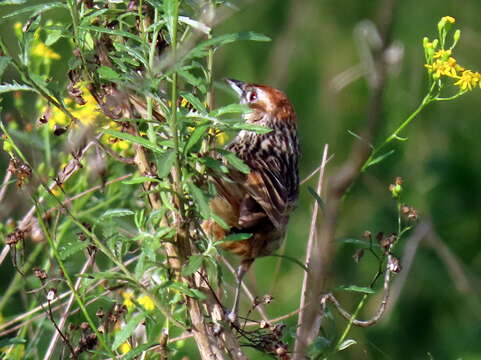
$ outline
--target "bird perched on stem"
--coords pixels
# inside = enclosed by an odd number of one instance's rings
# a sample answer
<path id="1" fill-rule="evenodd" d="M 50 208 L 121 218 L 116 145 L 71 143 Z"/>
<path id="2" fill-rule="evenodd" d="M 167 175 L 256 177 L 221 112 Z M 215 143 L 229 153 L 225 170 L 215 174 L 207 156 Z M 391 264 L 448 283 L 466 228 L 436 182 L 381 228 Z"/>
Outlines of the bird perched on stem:
<path id="1" fill-rule="evenodd" d="M 241 104 L 247 104 L 251 110 L 243 115 L 246 123 L 258 125 L 271 129 L 269 133 L 259 134 L 252 131 L 242 130 L 226 148 L 244 162 L 250 169 L 250 174 L 245 174 L 231 168 L 227 178 L 213 177 L 218 195 L 211 200 L 211 209 L 229 225 L 230 229 L 226 230 L 212 220 L 205 221 L 202 225 L 207 234 L 218 241 L 231 234 L 240 233 L 251 234 L 248 239 L 223 243 L 220 247 L 243 258 L 237 272 L 237 285 L 233 309 L 227 316 L 234 323 L 238 312 L 240 291 L 243 277 L 256 258 L 269 255 L 279 247 L 285 235 L 289 217 L 298 199 L 299 179 L 298 168 L 299 146 L 297 134 L 297 121 L 293 106 L 283 92 L 269 86 L 253 84 L 231 79 L 225 79 L 239 96 Z"/>

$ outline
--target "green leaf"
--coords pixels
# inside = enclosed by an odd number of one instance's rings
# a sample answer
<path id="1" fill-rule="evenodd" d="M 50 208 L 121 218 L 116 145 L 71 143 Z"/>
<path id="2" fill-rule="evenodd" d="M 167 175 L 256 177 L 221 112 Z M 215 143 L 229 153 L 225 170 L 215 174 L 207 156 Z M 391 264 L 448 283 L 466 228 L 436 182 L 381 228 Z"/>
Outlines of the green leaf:
<path id="1" fill-rule="evenodd" d="M 48 29 L 47 31 L 48 33 L 45 43 L 48 46 L 50 46 L 57 42 L 62 36 L 63 34 L 61 30 L 59 29 Z"/>
<path id="2" fill-rule="evenodd" d="M 209 218 L 211 214 L 211 210 L 209 206 L 208 200 L 202 190 L 197 187 L 194 183 L 190 182 L 188 182 L 188 186 L 192 197 L 197 206 L 198 206 L 200 214 L 204 219 L 208 219 Z"/>
<path id="3" fill-rule="evenodd" d="M 144 176 L 140 176 L 142 177 L 137 177 L 127 180 L 122 181 L 122 184 L 126 184 L 127 185 L 144 183 L 149 182 L 161 182 L 161 181 L 155 178 Z"/>
<path id="4" fill-rule="evenodd" d="M 1 1 L 0 2 L 0 6 L 3 5 L 16 5 L 25 4 L 27 0 L 3 0 Z"/>
<path id="5" fill-rule="evenodd" d="M 250 233 L 234 233 L 236 234 L 231 234 L 225 237 L 220 241 L 218 241 L 215 243 L 216 245 L 228 242 L 232 242 L 246 240 L 252 237 L 252 234 Z"/>
<path id="6" fill-rule="evenodd" d="M 308 186 L 308 190 L 309 192 L 314 198 L 317 202 L 320 208 L 323 209 L 324 209 L 324 202 L 315 189 L 314 189 L 310 186 Z"/>
<path id="7" fill-rule="evenodd" d="M 81 30 L 88 31 L 92 31 L 102 33 L 106 33 L 106 34 L 129 38 L 137 41 L 142 44 L 142 39 L 139 37 L 131 33 L 119 30 L 114 30 L 106 28 L 95 26 L 87 26 L 83 25 L 78 27 Z"/>
<path id="8" fill-rule="evenodd" d="M 97 69 L 97 71 L 98 73 L 101 78 L 109 81 L 120 80 L 121 76 L 116 71 L 109 67 L 105 66 L 102 66 Z"/>
<path id="9" fill-rule="evenodd" d="M 180 69 L 176 71 L 180 76 L 186 80 L 186 82 L 200 90 L 201 93 L 206 93 L 206 88 L 203 82 L 200 78 L 198 78 L 188 71 L 184 69 Z"/>
<path id="10" fill-rule="evenodd" d="M 354 285 L 351 285 L 347 286 L 341 286 L 337 287 L 337 290 L 349 291 L 353 292 L 357 292 L 367 294 L 372 294 L 376 293 L 376 291 L 368 287 L 362 287 Z"/>
<path id="11" fill-rule="evenodd" d="M 206 110 L 205 107 L 199 99 L 192 94 L 190 93 L 182 93 L 181 96 L 187 100 L 193 106 L 195 110 L 202 114 L 205 114 Z"/>
<path id="12" fill-rule="evenodd" d="M 344 239 L 339 239 L 339 241 L 347 244 L 351 244 L 360 245 L 368 247 L 372 245 L 373 247 L 378 247 L 380 246 L 378 243 L 372 242 L 372 244 L 369 241 L 360 239 L 352 238 L 342 238 Z"/>
<path id="13" fill-rule="evenodd" d="M 302 262 L 295 258 L 290 256 L 278 254 L 272 254 L 268 256 L 270 256 L 283 258 L 288 260 L 296 264 L 301 267 L 304 271 L 308 272 L 309 270 Z"/>
<path id="14" fill-rule="evenodd" d="M 224 229 L 227 230 L 231 229 L 230 228 L 230 226 L 218 215 L 212 212 L 211 214 L 211 218 L 219 225 Z"/>
<path id="15" fill-rule="evenodd" d="M 0 348 L 10 345 L 23 344 L 27 343 L 27 340 L 23 338 L 6 338 L 8 339 L 4 339 L 0 340 Z"/>
<path id="16" fill-rule="evenodd" d="M 157 344 L 158 344 L 158 339 L 150 341 L 150 342 L 138 345 L 133 349 L 121 357 L 122 360 L 130 360 L 135 358 L 139 356 L 145 351 L 150 350 L 148 349 Z"/>
<path id="17" fill-rule="evenodd" d="M 55 8 L 67 8 L 66 4 L 59 2 L 50 2 L 52 3 L 47 3 L 25 7 L 21 9 L 15 11 L 7 15 L 3 15 L 0 20 L 0 24 L 20 15 L 31 13 L 29 17 L 34 17 L 48 10 Z"/>
<path id="18" fill-rule="evenodd" d="M 166 19 L 167 23 L 167 27 L 171 40 L 174 36 L 174 32 L 175 24 L 174 22 L 178 20 L 174 16 L 178 11 L 179 1 L 175 0 L 165 0 L 163 1 L 164 9 L 164 16 Z"/>
<path id="19" fill-rule="evenodd" d="M 266 134 L 272 131 L 273 131 L 273 129 L 266 127 L 258 125 L 247 123 L 234 123 L 231 128 L 235 130 L 243 130 L 252 131 L 258 134 Z"/>
<path id="20" fill-rule="evenodd" d="M 155 152 L 163 152 L 163 150 L 148 140 L 139 136 L 137 136 L 127 133 L 115 130 L 109 129 L 101 129 L 100 131 L 106 134 L 140 145 Z"/>
<path id="21" fill-rule="evenodd" d="M 185 284 L 176 282 L 172 282 L 168 287 L 174 290 L 176 290 L 190 297 L 197 298 L 201 300 L 205 299 L 206 297 L 202 292 L 196 289 L 188 288 Z"/>
<path id="22" fill-rule="evenodd" d="M 6 56 L 0 56 L 0 81 L 5 70 L 11 61 L 11 58 Z"/>
<path id="23" fill-rule="evenodd" d="M 249 174 L 250 172 L 250 168 L 240 159 L 234 154 L 228 151 L 221 149 L 217 149 L 217 151 L 221 154 L 222 154 L 223 158 L 227 160 L 227 162 L 231 165 L 236 169 L 245 174 Z"/>
<path id="24" fill-rule="evenodd" d="M 188 262 L 182 269 L 182 275 L 185 276 L 189 276 L 195 273 L 202 265 L 203 260 L 204 256 L 200 255 L 192 255 L 191 257 L 190 255 Z"/>
<path id="25" fill-rule="evenodd" d="M 164 178 L 168 175 L 169 175 L 174 164 L 176 157 L 176 153 L 172 150 L 168 151 L 165 152 L 165 153 L 158 155 L 155 156 L 156 163 L 157 167 L 157 174 L 159 178 Z"/>
<path id="26" fill-rule="evenodd" d="M 133 215 L 135 214 L 132 210 L 126 209 L 110 209 L 106 211 L 100 216 L 100 218 L 101 220 L 107 218 L 120 217 Z"/>
<path id="27" fill-rule="evenodd" d="M 204 135 L 210 127 L 210 125 L 201 125 L 196 128 L 192 133 L 187 142 L 184 149 L 184 154 L 188 154 L 192 148 L 193 150 L 194 148 L 194 152 L 198 151 L 198 146 L 200 145 Z"/>
<path id="28" fill-rule="evenodd" d="M 386 158 L 394 154 L 395 150 L 391 150 L 373 159 L 366 165 L 366 169 L 371 166 L 376 164 L 382 161 Z"/>
<path id="29" fill-rule="evenodd" d="M 218 117 L 225 114 L 241 113 L 245 113 L 251 111 L 251 109 L 245 104 L 230 104 L 219 108 L 212 111 L 209 115 L 213 117 Z"/>
<path id="30" fill-rule="evenodd" d="M 11 84 L 0 84 L 0 94 L 3 93 L 14 91 L 28 91 L 37 92 L 37 90 L 27 85 L 24 85 L 14 82 Z"/>
<path id="31" fill-rule="evenodd" d="M 346 340 L 338 346 L 338 350 L 341 351 L 346 349 L 352 345 L 354 345 L 358 343 L 354 340 L 352 339 L 348 339 Z"/>
<path id="32" fill-rule="evenodd" d="M 89 241 L 83 241 L 77 240 L 77 241 L 65 243 L 66 244 L 62 243 L 61 244 L 58 248 L 59 254 L 61 259 L 64 260 L 68 259 L 70 257 L 80 251 L 84 249 L 89 245 Z"/>
<path id="33" fill-rule="evenodd" d="M 141 52 L 137 50 L 130 46 L 124 45 L 123 43 L 117 42 L 113 44 L 116 49 L 122 51 L 124 51 L 134 58 L 141 62 L 147 69 L 148 66 L 148 62 L 144 57 Z"/>
<path id="34" fill-rule="evenodd" d="M 215 48 L 237 41 L 245 40 L 256 41 L 270 41 L 270 38 L 264 35 L 258 33 L 252 32 L 241 32 L 239 33 L 226 34 L 216 37 L 212 38 L 199 44 L 189 52 L 186 56 L 184 60 L 187 60 L 191 58 L 201 58 L 206 56 L 209 49 L 211 48 Z"/>
<path id="35" fill-rule="evenodd" d="M 111 348 L 114 351 L 128 339 L 133 333 L 137 327 L 145 318 L 145 313 L 138 313 L 131 318 L 123 328 L 119 331 L 115 333 L 115 338 Z"/>

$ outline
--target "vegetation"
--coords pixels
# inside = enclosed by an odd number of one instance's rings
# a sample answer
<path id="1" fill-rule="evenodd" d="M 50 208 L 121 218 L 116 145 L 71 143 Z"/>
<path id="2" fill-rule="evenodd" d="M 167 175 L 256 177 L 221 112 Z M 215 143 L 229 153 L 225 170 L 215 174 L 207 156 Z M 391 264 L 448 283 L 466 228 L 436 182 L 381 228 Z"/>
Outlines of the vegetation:
<path id="1" fill-rule="evenodd" d="M 236 3 L 221 1 L 140 0 L 136 1 L 38 1 L 8 0 L 1 3 L 0 71 L 2 102 L 0 169 L 3 176 L 0 192 L 0 233 L 3 240 L 1 255 L 0 348 L 1 359 L 85 359 L 248 358 L 367 358 L 479 358 L 479 280 L 475 275 L 481 265 L 475 239 L 479 238 L 479 173 L 475 124 L 469 122 L 481 83 L 481 74 L 464 66 L 475 58 L 466 50 L 477 28 L 459 29 L 454 17 L 429 13 L 429 4 L 418 13 L 426 26 L 412 27 L 405 18 L 411 2 L 380 1 L 376 6 L 354 7 L 342 19 L 332 1 L 322 5 L 315 1 Z M 239 324 L 226 321 L 223 311 L 231 306 L 234 280 L 230 258 L 202 231 L 201 222 L 212 217 L 221 225 L 228 226 L 209 209 L 209 199 L 216 195 L 208 176 L 224 176 L 229 166 L 247 174 L 250 168 L 222 147 L 240 129 L 262 133 L 270 130 L 241 121 L 248 108 L 235 102 L 220 79 L 225 75 L 284 88 L 297 109 L 301 134 L 303 184 L 300 205 L 291 221 L 290 232 L 280 253 L 256 262 L 245 293 Z M 342 30 L 355 28 L 361 64 L 346 70 L 356 46 Z M 375 11 L 380 10 L 376 21 L 355 22 Z M 222 241 L 239 241 L 249 235 L 235 234 Z M 390 39 L 402 36 L 405 46 Z M 274 20 L 276 14 L 285 14 L 286 20 Z"/>

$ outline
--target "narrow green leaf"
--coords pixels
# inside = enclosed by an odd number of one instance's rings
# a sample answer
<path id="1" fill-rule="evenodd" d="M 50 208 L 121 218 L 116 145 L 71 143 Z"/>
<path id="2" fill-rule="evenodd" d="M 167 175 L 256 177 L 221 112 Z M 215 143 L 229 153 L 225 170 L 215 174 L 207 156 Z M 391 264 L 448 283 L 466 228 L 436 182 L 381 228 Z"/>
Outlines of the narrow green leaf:
<path id="1" fill-rule="evenodd" d="M 188 71 L 184 69 L 180 69 L 176 71 L 180 76 L 186 80 L 186 82 L 200 90 L 201 93 L 205 94 L 207 90 L 206 91 L 206 87 L 203 82 L 200 78 L 198 78 Z"/>
<path id="2" fill-rule="evenodd" d="M 216 150 L 226 159 L 228 163 L 234 167 L 236 169 L 245 174 L 249 174 L 250 172 L 250 168 L 240 159 L 234 154 L 228 151 L 221 149 Z"/>
<path id="3" fill-rule="evenodd" d="M 97 70 L 97 71 L 101 78 L 109 81 L 120 80 L 121 76 L 116 71 L 109 67 L 105 66 L 100 66 Z"/>
<path id="4" fill-rule="evenodd" d="M 1 1 L 0 2 L 0 6 L 3 5 L 16 5 L 25 4 L 27 0 L 3 0 Z"/>
<path id="5" fill-rule="evenodd" d="M 295 258 L 290 256 L 277 254 L 272 254 L 268 256 L 270 256 L 283 258 L 288 260 L 296 264 L 301 267 L 304 271 L 308 272 L 309 270 L 302 262 Z"/>
<path id="6" fill-rule="evenodd" d="M 155 157 L 157 168 L 157 174 L 159 178 L 164 178 L 168 175 L 169 175 L 174 164 L 176 157 L 176 153 L 172 150 L 162 153 L 164 154 L 156 155 Z"/>
<path id="7" fill-rule="evenodd" d="M 189 276 L 195 273 L 202 265 L 203 260 L 204 256 L 200 255 L 192 255 L 191 257 L 190 255 L 188 262 L 182 269 L 182 275 L 185 276 Z"/>
<path id="8" fill-rule="evenodd" d="M 73 255 L 84 249 L 89 245 L 89 241 L 83 241 L 77 240 L 77 241 L 65 243 L 61 243 L 58 249 L 60 257 L 63 261 L 67 259 Z"/>
<path id="9" fill-rule="evenodd" d="M 3 93 L 15 91 L 28 91 L 37 92 L 37 90 L 27 85 L 24 85 L 14 82 L 10 84 L 0 84 L 0 94 Z"/>
<path id="10" fill-rule="evenodd" d="M 139 136 L 135 136 L 131 134 L 115 130 L 109 129 L 101 129 L 100 131 L 106 134 L 125 140 L 142 146 L 155 152 L 163 152 L 163 150 L 154 144 L 153 144 L 148 140 Z"/>
<path id="11" fill-rule="evenodd" d="M 120 217 L 133 215 L 135 214 L 132 210 L 128 209 L 110 209 L 106 211 L 100 216 L 100 219 L 111 218 L 116 217 Z"/>
<path id="12" fill-rule="evenodd" d="M 252 237 L 252 234 L 248 233 L 234 233 L 236 234 L 231 234 L 225 237 L 220 241 L 218 241 L 215 243 L 216 245 L 228 242 L 232 242 L 246 240 Z"/>
<path id="13" fill-rule="evenodd" d="M 130 360 L 135 358 L 141 355 L 144 351 L 148 351 L 151 347 L 157 344 L 158 344 L 158 339 L 150 341 L 150 342 L 138 345 L 133 349 L 124 355 L 123 355 L 121 359 L 124 360 Z"/>
<path id="14" fill-rule="evenodd" d="M 314 189 L 310 186 L 308 186 L 308 190 L 309 192 L 314 198 L 318 204 L 321 209 L 324 209 L 324 202 L 315 189 Z"/>
<path id="15" fill-rule="evenodd" d="M 4 23 L 10 19 L 18 16 L 19 15 L 28 14 L 32 17 L 36 16 L 48 10 L 55 8 L 67 8 L 66 4 L 59 2 L 52 2 L 50 3 L 45 3 L 36 5 L 28 6 L 18 10 L 6 15 L 3 15 L 0 20 L 0 23 Z"/>
<path id="16" fill-rule="evenodd" d="M 172 282 L 168 287 L 174 290 L 176 290 L 188 296 L 195 298 L 201 299 L 201 300 L 206 298 L 204 294 L 201 292 L 195 289 L 189 288 L 184 284 L 176 282 Z"/>
<path id="17" fill-rule="evenodd" d="M 163 3 L 164 7 L 164 11 L 165 17 L 167 21 L 167 27 L 171 40 L 174 36 L 174 21 L 178 21 L 174 17 L 174 16 L 177 11 L 178 3 L 180 3 L 176 0 L 164 0 Z"/>
<path id="18" fill-rule="evenodd" d="M 11 58 L 6 56 L 0 56 L 0 81 L 2 77 L 5 70 L 11 61 Z"/>
<path id="19" fill-rule="evenodd" d="M 127 180 L 122 181 L 122 184 L 126 184 L 127 185 L 144 183 L 149 182 L 161 182 L 160 180 L 155 178 L 143 176 L 139 177 L 137 177 Z"/>
<path id="20" fill-rule="evenodd" d="M 209 115 L 213 117 L 218 117 L 225 114 L 241 113 L 245 113 L 251 110 L 250 109 L 246 104 L 230 104 L 219 108 L 212 111 Z"/>
<path id="21" fill-rule="evenodd" d="M 22 338 L 6 338 L 8 339 L 4 339 L 0 340 L 0 348 L 4 347 L 5 346 L 19 344 L 24 344 L 28 341 L 26 339 Z"/>
<path id="22" fill-rule="evenodd" d="M 145 318 L 145 314 L 141 312 L 135 315 L 129 320 L 125 326 L 115 333 L 115 338 L 111 348 L 114 351 L 128 339 L 133 333 L 137 327 Z"/>
<path id="23" fill-rule="evenodd" d="M 230 226 L 219 216 L 213 212 L 211 214 L 211 218 L 219 225 L 224 229 L 226 230 L 230 229 Z"/>
<path id="24" fill-rule="evenodd" d="M 191 93 L 182 93 L 181 96 L 187 100 L 193 106 L 195 110 L 202 114 L 204 114 L 206 111 L 205 107 L 201 101 Z"/>
<path id="25" fill-rule="evenodd" d="M 338 346 L 338 350 L 341 351 L 346 349 L 352 345 L 354 345 L 358 343 L 354 340 L 352 339 L 348 339 L 346 340 Z"/>
<path id="26" fill-rule="evenodd" d="M 210 48 L 215 48 L 237 41 L 245 40 L 256 41 L 270 41 L 270 38 L 264 35 L 253 32 L 242 32 L 238 33 L 226 34 L 207 40 L 199 44 L 194 48 L 186 55 L 185 60 L 192 58 L 204 57 L 207 53 Z"/>
<path id="27" fill-rule="evenodd" d="M 393 154 L 394 154 L 395 150 L 391 150 L 373 159 L 366 165 L 366 169 L 369 167 L 381 162 L 382 161 Z"/>
<path id="28" fill-rule="evenodd" d="M 199 150 L 198 149 L 199 145 L 200 145 L 204 135 L 210 127 L 210 125 L 201 125 L 196 128 L 191 135 L 185 146 L 184 150 L 184 154 L 187 154 L 193 149 L 194 152 Z"/>
<path id="29" fill-rule="evenodd" d="M 367 294 L 372 294 L 376 293 L 376 291 L 368 287 L 362 287 L 354 285 L 351 285 L 347 286 L 341 286 L 337 287 L 337 290 L 349 291 L 353 292 L 357 292 Z"/>
<path id="30" fill-rule="evenodd" d="M 368 247 L 371 245 L 369 241 L 360 239 L 352 238 L 344 238 L 338 240 L 343 243 L 350 244 L 360 245 Z M 372 244 L 373 247 L 379 247 L 380 245 L 378 243 L 374 242 Z"/>
<path id="31" fill-rule="evenodd" d="M 49 29 L 47 28 L 48 35 L 45 41 L 46 46 L 50 46 L 56 43 L 62 36 L 62 31 L 59 29 Z"/>
<path id="32" fill-rule="evenodd" d="M 188 186 L 192 197 L 197 206 L 198 206 L 200 214 L 204 219 L 208 219 L 209 218 L 211 214 L 211 210 L 209 206 L 208 200 L 206 196 L 201 189 L 198 188 L 194 183 L 190 182 L 188 182 Z"/>
<path id="33" fill-rule="evenodd" d="M 272 131 L 273 129 L 258 125 L 246 123 L 235 123 L 232 125 L 232 129 L 237 130 L 245 130 L 252 131 L 258 134 L 266 134 Z"/>
<path id="34" fill-rule="evenodd" d="M 120 42 L 117 42 L 113 44 L 116 49 L 122 51 L 124 51 L 134 58 L 141 62 L 145 67 L 148 67 L 148 62 L 144 57 L 141 52 L 131 46 L 124 45 L 124 44 Z"/>
<path id="35" fill-rule="evenodd" d="M 102 33 L 106 33 L 106 34 L 129 38 L 138 41 L 140 44 L 143 40 L 139 37 L 131 33 L 124 31 L 118 30 L 114 30 L 106 28 L 95 26 L 89 26 L 83 25 L 78 27 L 81 30 L 88 31 L 92 31 Z"/>

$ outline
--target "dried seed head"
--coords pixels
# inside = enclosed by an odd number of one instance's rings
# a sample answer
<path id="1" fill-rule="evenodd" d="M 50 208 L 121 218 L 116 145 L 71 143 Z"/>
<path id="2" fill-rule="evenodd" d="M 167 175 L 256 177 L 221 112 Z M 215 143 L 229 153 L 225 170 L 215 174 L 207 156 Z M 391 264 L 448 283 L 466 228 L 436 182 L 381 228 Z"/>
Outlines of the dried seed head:
<path id="1" fill-rule="evenodd" d="M 364 249 L 359 249 L 354 253 L 353 258 L 356 263 L 360 263 L 359 262 L 362 258 L 364 254 Z"/>
<path id="2" fill-rule="evenodd" d="M 51 288 L 47 293 L 47 301 L 51 302 L 51 301 L 55 300 L 57 294 L 57 290 L 55 288 Z"/>
<path id="3" fill-rule="evenodd" d="M 33 269 L 34 271 L 34 275 L 42 282 L 47 279 L 47 275 L 45 271 L 44 270 L 37 267 Z"/>
<path id="4" fill-rule="evenodd" d="M 388 257 L 388 262 L 387 266 L 388 270 L 394 273 L 399 273 L 402 269 L 402 267 L 398 258 L 391 254 Z"/>

